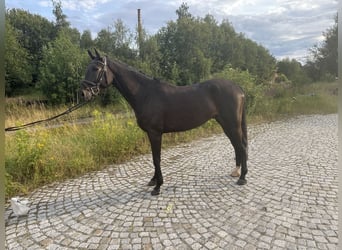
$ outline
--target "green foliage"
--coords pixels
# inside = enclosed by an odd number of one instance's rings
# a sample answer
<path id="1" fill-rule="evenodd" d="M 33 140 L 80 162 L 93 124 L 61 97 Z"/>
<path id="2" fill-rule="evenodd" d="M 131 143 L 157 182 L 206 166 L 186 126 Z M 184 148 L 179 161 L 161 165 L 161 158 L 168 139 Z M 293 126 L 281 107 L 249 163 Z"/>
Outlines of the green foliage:
<path id="1" fill-rule="evenodd" d="M 70 25 L 70 23 L 66 20 L 67 18 L 67 16 L 63 13 L 61 1 L 59 0 L 58 1 L 52 0 L 53 7 L 54 7 L 52 12 L 53 12 L 54 15 L 56 20 L 55 22 L 55 26 L 56 32 L 57 33 L 64 29 L 68 28 Z"/>
<path id="2" fill-rule="evenodd" d="M 16 143 L 14 144 L 12 149 L 15 153 L 12 157 L 6 160 L 6 171 L 15 181 L 23 184 L 27 184 L 29 182 L 34 182 L 37 175 L 40 170 L 39 168 L 40 164 L 39 164 L 46 149 L 47 137 L 47 132 L 36 133 L 35 137 L 33 139 L 27 131 L 22 130 L 17 132 L 14 139 Z"/>
<path id="3" fill-rule="evenodd" d="M 140 42 L 139 55 L 138 59 L 134 63 L 133 61 L 134 66 L 138 68 L 143 72 L 144 72 L 148 75 L 156 77 L 161 77 L 160 63 L 162 56 L 159 50 L 159 46 L 158 41 L 156 36 L 149 36 L 143 32 L 145 31 L 143 29 L 142 31 L 143 35 L 143 39 Z"/>
<path id="4" fill-rule="evenodd" d="M 272 72 L 275 68 L 275 60 L 266 49 L 240 34 L 237 34 L 229 22 L 225 20 L 219 25 L 212 15 L 208 15 L 203 18 L 195 18 L 189 12 L 189 7 L 184 3 L 176 12 L 178 16 L 177 21 L 170 21 L 167 26 L 162 28 L 157 35 L 161 56 L 161 66 L 162 76 L 167 79 L 172 80 L 180 85 L 190 84 L 206 78 L 212 73 L 216 73 L 222 71 L 226 65 L 231 65 L 231 67 L 245 70 L 248 69 L 250 73 L 256 76 L 256 83 L 260 84 L 266 81 L 270 78 Z M 178 76 L 173 76 L 176 71 Z"/>
<path id="5" fill-rule="evenodd" d="M 81 51 L 79 47 L 73 44 L 69 37 L 62 31 L 55 40 L 46 47 L 43 52 L 42 66 L 40 68 L 39 86 L 43 92 L 49 99 L 52 104 L 63 104 L 69 102 L 76 102 L 77 98 L 77 94 L 79 87 L 80 80 L 84 77 L 84 70 L 88 61 L 88 57 L 85 51 Z"/>
<path id="6" fill-rule="evenodd" d="M 130 47 L 133 41 L 133 35 L 132 33 L 123 22 L 120 18 L 114 22 L 112 26 L 108 27 L 107 29 L 103 29 L 98 33 L 97 37 L 94 42 L 95 46 L 100 50 L 113 57 L 118 59 L 123 60 L 128 63 L 132 61 L 136 58 L 136 52 Z"/>
<path id="7" fill-rule="evenodd" d="M 289 58 L 285 58 L 277 63 L 278 72 L 285 75 L 294 85 L 301 85 L 310 83 L 311 81 L 301 64 L 301 63 L 294 59 L 290 60 Z"/>
<path id="8" fill-rule="evenodd" d="M 80 47 L 83 49 L 92 49 L 90 48 L 94 47 L 94 41 L 92 39 L 90 30 L 85 30 L 82 34 L 80 40 Z"/>
<path id="9" fill-rule="evenodd" d="M 23 10 L 17 9 L 11 9 L 6 12 L 6 20 L 14 29 L 17 35 L 16 43 L 13 41 L 7 41 L 6 47 L 11 47 L 18 46 L 18 49 L 25 49 L 29 55 L 30 61 L 32 78 L 33 82 L 36 82 L 42 56 L 42 51 L 44 46 L 46 46 L 49 42 L 55 38 L 56 34 L 53 23 L 44 18 L 39 15 L 35 15 Z M 31 84 L 31 81 L 27 81 L 26 84 Z M 24 56 L 23 61 L 27 60 Z M 19 54 L 17 56 L 21 59 Z"/>
<path id="10" fill-rule="evenodd" d="M 262 99 L 256 106 L 253 116 L 262 117 L 262 119 L 274 119 L 285 116 L 290 116 L 308 114 L 328 114 L 337 112 L 337 83 L 330 83 L 325 82 L 321 83 L 313 83 L 296 86 L 285 84 L 275 84 L 265 87 L 265 92 Z"/>
<path id="11" fill-rule="evenodd" d="M 102 106 L 106 106 L 112 104 L 117 104 L 122 97 L 121 96 L 117 89 L 111 86 L 112 87 L 107 88 L 102 94 L 101 92 L 100 98 L 100 102 Z"/>
<path id="12" fill-rule="evenodd" d="M 150 151 L 150 145 L 146 135 L 137 125 L 131 113 L 125 113 L 121 115 L 114 115 L 111 113 L 102 113 L 96 110 L 92 113 L 93 121 L 88 124 L 83 126 L 70 124 L 59 128 L 44 129 L 31 131 L 26 130 L 18 131 L 13 134 L 7 134 L 5 147 L 7 152 L 5 162 L 6 176 L 6 195 L 7 197 L 30 191 L 35 188 L 46 184 L 78 176 L 93 170 L 98 170 L 102 168 L 107 164 L 119 163 L 141 153 L 146 153 Z M 163 139 L 163 146 L 178 144 L 176 143 L 189 141 L 199 136 L 207 136 L 212 132 L 221 131 L 214 120 L 197 129 L 182 133 L 166 134 Z"/>
<path id="13" fill-rule="evenodd" d="M 161 61 L 162 76 L 167 79 L 177 83 L 179 85 L 186 85 L 203 80 L 203 79 L 208 77 L 212 69 L 212 59 L 206 54 L 205 49 L 207 45 L 205 37 L 209 35 L 205 32 L 200 30 L 200 21 L 192 18 L 190 14 L 187 14 L 185 10 L 181 10 L 179 18 L 176 22 L 170 22 L 166 28 L 162 28 L 158 35 L 158 42 L 160 47 Z"/>
<path id="14" fill-rule="evenodd" d="M 6 39 L 5 62 L 5 67 L 6 95 L 10 96 L 14 94 L 19 89 L 27 87 L 32 80 L 32 76 L 31 72 L 32 70 L 32 66 L 29 62 L 30 58 L 28 51 L 24 47 L 20 46 L 18 40 L 19 35 L 9 22 L 6 22 L 6 34 L 5 39 Z"/>
<path id="15" fill-rule="evenodd" d="M 92 163 L 91 154 L 88 154 L 87 149 L 83 147 L 75 137 L 75 132 L 71 127 L 58 130 L 41 130 L 34 132 L 28 132 L 24 130 L 16 132 L 15 135 L 6 138 L 6 157 L 5 161 L 6 177 L 6 194 L 7 196 L 26 192 L 31 189 L 57 180 L 61 180 L 70 177 L 92 170 Z"/>
<path id="16" fill-rule="evenodd" d="M 93 112 L 94 118 L 93 124 L 89 130 L 91 136 L 89 139 L 90 143 L 89 144 L 90 148 L 95 160 L 106 162 L 120 162 L 129 156 L 148 151 L 150 146 L 146 140 L 144 132 L 140 129 L 132 119 L 118 119 L 118 117 L 110 113 L 102 114 L 96 110 Z"/>
<path id="17" fill-rule="evenodd" d="M 324 32 L 322 33 L 325 38 L 322 44 L 317 44 L 311 48 L 310 53 L 311 51 L 311 59 L 307 61 L 306 69 L 310 77 L 315 81 L 334 81 L 338 74 L 338 18 L 336 13 L 335 20 L 335 24 Z"/>

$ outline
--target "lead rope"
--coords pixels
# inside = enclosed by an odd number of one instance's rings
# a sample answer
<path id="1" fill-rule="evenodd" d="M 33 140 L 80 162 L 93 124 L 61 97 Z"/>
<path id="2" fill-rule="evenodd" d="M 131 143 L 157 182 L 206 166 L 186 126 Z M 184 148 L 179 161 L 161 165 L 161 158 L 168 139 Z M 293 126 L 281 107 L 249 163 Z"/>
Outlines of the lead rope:
<path id="1" fill-rule="evenodd" d="M 79 103 L 69 108 L 65 111 L 55 116 L 45 119 L 36 121 L 19 126 L 17 126 L 5 128 L 5 132 L 14 131 L 20 130 L 31 126 L 37 125 L 37 124 L 53 120 L 64 115 L 66 115 L 78 109 L 88 103 L 89 102 L 86 101 Z"/>

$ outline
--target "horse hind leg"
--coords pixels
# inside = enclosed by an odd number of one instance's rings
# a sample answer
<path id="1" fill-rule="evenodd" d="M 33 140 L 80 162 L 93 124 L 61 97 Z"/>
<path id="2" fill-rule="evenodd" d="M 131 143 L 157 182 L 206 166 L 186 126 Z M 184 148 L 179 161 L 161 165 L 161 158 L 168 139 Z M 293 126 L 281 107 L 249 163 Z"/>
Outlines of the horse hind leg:
<path id="1" fill-rule="evenodd" d="M 241 157 L 242 157 L 241 153 L 239 153 L 242 150 L 240 149 L 234 147 L 235 153 L 236 166 L 231 173 L 231 176 L 234 177 L 240 177 L 241 175 L 241 164 L 242 160 Z M 242 143 L 243 149 L 241 149 L 246 152 L 242 153 L 244 154 L 247 162 L 248 158 L 248 146 L 247 137 L 247 133 L 246 129 L 242 131 Z"/>
<path id="2" fill-rule="evenodd" d="M 236 184 L 243 185 L 247 183 L 245 177 L 248 171 L 247 165 L 248 155 L 248 139 L 247 132 L 246 115 L 245 111 L 246 113 L 245 107 L 243 110 L 241 124 L 242 137 L 241 146 L 241 156 L 240 160 L 241 166 L 241 173 L 240 178 Z"/>
<path id="3" fill-rule="evenodd" d="M 247 150 L 242 144 L 241 149 L 241 174 L 238 181 L 237 182 L 238 185 L 243 185 L 247 184 L 247 181 L 245 177 L 248 171 L 247 164 Z"/>
<path id="4" fill-rule="evenodd" d="M 248 171 L 247 168 L 247 156 L 246 145 L 247 147 L 246 139 L 240 127 L 238 126 L 228 126 L 229 123 L 225 123 L 222 119 L 218 118 L 216 118 L 216 119 L 223 129 L 225 133 L 230 140 L 230 141 L 233 146 L 235 153 L 236 166 L 234 170 L 232 171 L 231 176 L 236 177 L 240 177 L 237 183 L 237 184 L 242 185 L 246 184 L 247 182 L 245 178 L 246 175 Z"/>
<path id="5" fill-rule="evenodd" d="M 240 137 L 242 136 L 236 136 L 235 133 L 233 137 L 232 135 L 231 141 L 235 150 L 236 158 L 236 163 L 237 167 L 236 168 L 233 172 L 233 174 L 235 170 L 239 175 L 235 177 L 239 177 L 239 180 L 237 182 L 238 185 L 243 185 L 247 183 L 247 181 L 245 177 L 248 171 L 247 166 L 247 150 L 242 138 Z M 238 167 L 238 171 L 237 169 Z"/>
<path id="6" fill-rule="evenodd" d="M 227 137 L 228 137 L 234 148 L 235 154 L 236 167 L 233 170 L 230 175 L 233 177 L 239 177 L 240 175 L 240 167 L 241 163 L 240 156 L 237 151 L 237 150 L 232 142 L 230 129 L 228 125 L 230 123 L 225 122 L 223 118 L 222 120 L 220 116 L 218 116 L 215 118 L 218 123 L 219 123 Z"/>

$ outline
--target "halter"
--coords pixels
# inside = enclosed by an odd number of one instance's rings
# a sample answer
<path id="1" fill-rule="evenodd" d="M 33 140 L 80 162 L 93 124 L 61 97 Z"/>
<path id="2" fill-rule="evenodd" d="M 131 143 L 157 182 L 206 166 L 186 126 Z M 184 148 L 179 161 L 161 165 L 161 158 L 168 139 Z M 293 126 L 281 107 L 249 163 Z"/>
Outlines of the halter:
<path id="1" fill-rule="evenodd" d="M 81 84 L 83 87 L 91 92 L 93 96 L 98 95 L 100 91 L 100 85 L 102 81 L 104 75 L 107 81 L 107 77 L 105 73 L 106 73 L 107 69 L 107 61 L 106 57 L 103 57 L 104 62 L 100 61 L 101 60 L 96 61 L 96 63 L 102 66 L 102 67 L 95 82 L 87 80 L 83 80 L 81 83 Z"/>

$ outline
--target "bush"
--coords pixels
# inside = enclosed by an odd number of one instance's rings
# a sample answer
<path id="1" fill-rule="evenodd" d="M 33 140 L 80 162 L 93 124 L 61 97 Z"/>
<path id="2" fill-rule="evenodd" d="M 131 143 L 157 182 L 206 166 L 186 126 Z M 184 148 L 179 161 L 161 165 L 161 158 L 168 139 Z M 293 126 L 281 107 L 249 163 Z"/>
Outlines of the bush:
<path id="1" fill-rule="evenodd" d="M 60 32 L 57 38 L 46 47 L 43 50 L 43 58 L 41 64 L 39 75 L 39 80 L 38 87 L 40 88 L 51 104 L 65 104 L 77 101 L 77 94 L 79 87 L 80 80 L 84 77 L 84 70 L 89 60 L 87 54 L 75 45 L 72 41 L 64 32 Z"/>
<path id="2" fill-rule="evenodd" d="M 92 125 L 89 129 L 88 135 L 85 136 L 88 137 L 90 150 L 96 160 L 100 160 L 107 163 L 120 162 L 126 159 L 130 156 L 149 151 L 149 145 L 146 140 L 144 132 L 138 127 L 133 119 L 120 119 L 118 116 L 108 113 L 103 114 L 96 110 L 93 112 L 94 120 Z"/>

